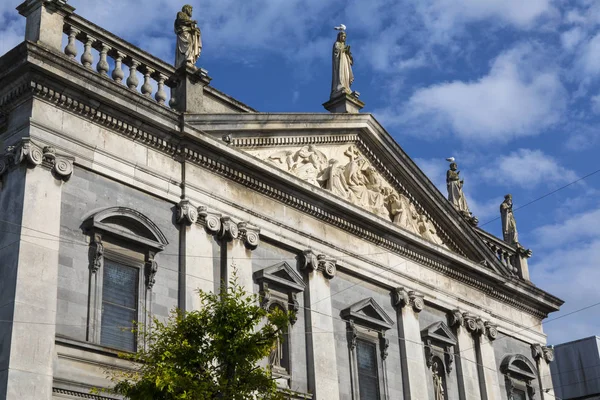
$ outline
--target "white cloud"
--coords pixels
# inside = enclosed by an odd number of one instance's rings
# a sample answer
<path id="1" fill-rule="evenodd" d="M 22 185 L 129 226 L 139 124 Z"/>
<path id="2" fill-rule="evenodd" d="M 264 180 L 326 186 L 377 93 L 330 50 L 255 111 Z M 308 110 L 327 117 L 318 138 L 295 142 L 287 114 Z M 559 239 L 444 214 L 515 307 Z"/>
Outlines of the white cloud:
<path id="1" fill-rule="evenodd" d="M 575 172 L 559 165 L 558 161 L 539 150 L 523 149 L 519 149 L 507 155 L 499 157 L 493 161 L 489 167 L 481 170 L 481 179 L 491 180 L 497 184 L 502 183 L 508 186 L 519 186 L 525 189 L 531 188 L 541 185 L 572 182 L 578 178 Z"/>
<path id="2" fill-rule="evenodd" d="M 393 108 L 374 111 L 384 123 L 395 125 L 409 125 L 418 135 L 440 135 L 442 130 L 450 128 L 462 139 L 481 142 L 507 141 L 515 137 L 534 135 L 559 121 L 565 108 L 565 89 L 560 81 L 558 71 L 543 65 L 543 61 L 537 57 L 538 48 L 531 45 L 522 45 L 500 54 L 492 64 L 489 74 L 476 81 L 465 82 L 457 81 L 433 85 L 416 91 L 400 113 Z"/>
<path id="3" fill-rule="evenodd" d="M 580 73 L 586 76 L 597 76 L 600 72 L 600 32 L 583 44 L 581 49 L 579 50 L 575 64 Z"/>
<path id="4" fill-rule="evenodd" d="M 576 215 L 562 223 L 550 224 L 539 228 L 534 231 L 540 251 L 536 252 L 534 246 L 534 255 L 530 262 L 530 268 L 533 282 L 539 287 L 565 300 L 565 304 L 559 313 L 550 315 L 551 319 L 593 304 L 598 302 L 598 292 L 597 283 L 600 279 L 600 269 L 597 264 L 600 259 L 600 210 L 590 210 L 585 213 Z M 549 342 L 555 344 L 597 334 L 600 330 L 600 321 L 598 314 L 600 308 L 596 307 L 568 317 L 544 325 L 544 330 L 549 336 Z M 563 328 L 569 325 L 569 329 Z"/>
<path id="5" fill-rule="evenodd" d="M 557 245 L 564 249 L 566 245 L 574 242 L 591 240 L 600 240 L 600 208 L 574 215 L 566 221 L 547 225 L 537 228 L 533 232 L 537 241 L 537 246 L 544 248 L 555 248 Z"/>
<path id="6" fill-rule="evenodd" d="M 575 27 L 561 34 L 561 42 L 564 49 L 568 50 L 572 50 L 584 39 L 585 35 L 583 29 L 579 27 Z"/>

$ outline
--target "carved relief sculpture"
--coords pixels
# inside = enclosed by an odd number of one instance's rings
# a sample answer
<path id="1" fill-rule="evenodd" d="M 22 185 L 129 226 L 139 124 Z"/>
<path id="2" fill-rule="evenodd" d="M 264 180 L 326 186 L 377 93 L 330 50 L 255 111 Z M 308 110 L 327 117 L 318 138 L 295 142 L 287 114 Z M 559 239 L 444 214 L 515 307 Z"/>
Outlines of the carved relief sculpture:
<path id="1" fill-rule="evenodd" d="M 332 80 L 331 99 L 341 94 L 350 94 L 351 92 L 350 86 L 351 86 L 354 80 L 352 69 L 353 62 L 353 58 L 350 50 L 350 46 L 346 44 L 346 40 L 347 36 L 345 30 L 346 28 L 343 24 L 336 28 L 339 32 L 336 41 L 333 46 L 332 57 Z"/>
<path id="2" fill-rule="evenodd" d="M 184 65 L 195 66 L 196 63 L 200 55 L 202 47 L 201 34 L 200 30 L 197 25 L 197 21 L 191 19 L 192 15 L 192 5 L 185 5 L 180 12 L 178 12 L 174 25 L 174 29 L 177 36 L 175 63 L 175 67 L 178 68 Z"/>
<path id="3" fill-rule="evenodd" d="M 513 212 L 513 203 L 511 193 L 504 196 L 504 200 L 500 206 L 500 210 L 502 223 L 502 229 L 504 241 L 510 244 L 517 245 L 519 243 L 517 230 L 516 223 Z"/>
<path id="4" fill-rule="evenodd" d="M 256 155 L 303 180 L 327 190 L 345 200 L 396 224 L 404 229 L 417 234 L 429 241 L 443 247 L 447 248 L 434 223 L 429 216 L 419 212 L 413 203 L 405 195 L 400 193 L 387 182 L 373 165 L 369 162 L 355 145 L 333 148 L 319 149 L 311 143 L 295 150 L 286 149 L 267 155 L 260 154 Z"/>

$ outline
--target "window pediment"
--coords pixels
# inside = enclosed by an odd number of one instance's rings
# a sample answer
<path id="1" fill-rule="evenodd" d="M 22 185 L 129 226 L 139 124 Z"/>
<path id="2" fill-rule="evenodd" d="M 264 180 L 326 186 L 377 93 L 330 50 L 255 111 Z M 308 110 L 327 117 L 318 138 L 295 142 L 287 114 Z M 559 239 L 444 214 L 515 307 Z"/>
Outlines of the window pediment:
<path id="1" fill-rule="evenodd" d="M 438 343 L 444 346 L 455 346 L 457 343 L 457 339 L 448 326 L 444 322 L 440 321 L 430 325 L 426 328 L 421 331 L 421 338 L 425 341 L 428 339 L 434 343 Z"/>
<path id="2" fill-rule="evenodd" d="M 340 315 L 344 319 L 349 320 L 353 320 L 356 324 L 380 330 L 388 330 L 393 326 L 394 322 L 377 302 L 372 298 L 367 298 L 341 311 Z"/>
<path id="3" fill-rule="evenodd" d="M 106 232 L 119 237 L 138 243 L 145 245 L 157 251 L 163 250 L 168 243 L 167 239 L 157 226 L 147 217 L 138 211 L 125 207 L 111 207 L 95 213 L 87 219 L 85 225 L 90 228 L 96 231 Z"/>
<path id="4" fill-rule="evenodd" d="M 292 292 L 297 293 L 305 290 L 306 285 L 302 278 L 288 263 L 284 261 L 256 272 L 253 274 L 254 280 L 260 284 L 262 282 L 267 282 L 273 286 L 271 287 L 283 289 L 284 292 Z"/>
<path id="5" fill-rule="evenodd" d="M 515 378 L 524 380 L 529 381 L 537 378 L 536 368 L 531 361 L 524 356 L 519 354 L 513 354 L 505 357 L 501 364 L 501 372 Z"/>

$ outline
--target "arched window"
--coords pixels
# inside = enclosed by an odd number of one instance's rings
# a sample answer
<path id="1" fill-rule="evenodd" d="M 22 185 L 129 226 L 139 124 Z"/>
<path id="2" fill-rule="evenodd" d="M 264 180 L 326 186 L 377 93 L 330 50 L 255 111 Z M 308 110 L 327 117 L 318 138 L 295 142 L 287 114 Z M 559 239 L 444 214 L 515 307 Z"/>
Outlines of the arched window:
<path id="1" fill-rule="evenodd" d="M 509 400 L 533 400 L 535 393 L 534 383 L 537 377 L 536 369 L 533 363 L 524 356 L 519 354 L 505 356 L 501 364 L 501 371 L 505 376 L 505 384 Z"/>
<path id="2" fill-rule="evenodd" d="M 168 243 L 164 235 L 152 221 L 142 214 L 132 209 L 123 207 L 111 207 L 95 213 L 85 220 L 83 227 L 90 237 L 90 248 L 89 253 L 90 267 L 87 340 L 108 347 L 133 352 L 138 349 L 138 336 L 132 330 L 138 321 L 146 326 L 151 310 L 151 294 L 158 268 L 156 256 Z"/>

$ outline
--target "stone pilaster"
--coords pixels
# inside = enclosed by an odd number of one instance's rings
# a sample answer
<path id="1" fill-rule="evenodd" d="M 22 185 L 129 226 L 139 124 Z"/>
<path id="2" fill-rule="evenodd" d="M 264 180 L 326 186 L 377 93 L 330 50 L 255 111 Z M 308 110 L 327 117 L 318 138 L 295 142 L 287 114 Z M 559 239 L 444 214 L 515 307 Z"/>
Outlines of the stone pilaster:
<path id="1" fill-rule="evenodd" d="M 33 42 L 42 44 L 60 52 L 62 43 L 64 21 L 65 17 L 73 13 L 75 9 L 67 4 L 67 0 L 27 0 L 17 7 L 18 12 L 22 15 L 26 17 L 26 26 L 25 39 Z"/>
<path id="2" fill-rule="evenodd" d="M 234 269 L 237 270 L 238 284 L 244 288 L 249 293 L 253 293 L 252 252 L 259 244 L 259 230 L 242 221 L 237 224 L 227 217 L 223 217 L 222 221 L 224 232 L 230 231 L 224 235 L 232 238 L 227 241 L 227 258 L 226 263 L 227 271 L 226 275 L 228 283 L 232 276 Z"/>
<path id="3" fill-rule="evenodd" d="M 497 364 L 492 342 L 498 337 L 498 332 L 495 325 L 484 321 L 481 318 L 465 313 L 463 315 L 465 327 L 474 336 L 477 357 L 479 381 L 480 385 L 481 399 L 486 400 L 502 400 L 501 392 L 498 379 L 498 373 L 499 365 Z"/>
<path id="4" fill-rule="evenodd" d="M 339 399 L 339 390 L 337 364 L 335 352 L 336 348 L 332 315 L 330 281 L 336 274 L 336 260 L 323 255 L 318 255 L 308 249 L 303 255 L 303 268 L 306 272 L 308 279 L 308 290 L 305 290 L 305 302 L 307 309 L 306 325 L 308 333 L 307 337 L 309 381 L 309 390 L 315 395 L 314 400 L 320 400 Z"/>
<path id="5" fill-rule="evenodd" d="M 424 306 L 423 296 L 413 291 L 409 291 L 403 288 L 397 288 L 392 292 L 393 302 L 397 312 L 398 330 L 399 344 L 401 351 L 401 361 L 404 395 L 404 400 L 418 400 L 428 398 L 426 366 L 418 317 Z"/>
<path id="6" fill-rule="evenodd" d="M 555 394 L 552 381 L 551 370 L 549 365 L 554 359 L 554 351 L 553 347 L 539 344 L 534 344 L 531 346 L 532 350 L 532 355 L 536 362 L 539 386 L 540 398 L 542 400 L 550 400 L 555 399 Z"/>
<path id="7" fill-rule="evenodd" d="M 214 257 L 219 257 L 218 253 L 215 254 L 213 245 L 214 241 L 213 236 L 215 232 L 210 230 L 207 221 L 207 211 L 204 207 L 197 208 L 188 200 L 184 199 L 178 205 L 176 211 L 176 220 L 180 227 L 179 308 L 185 311 L 197 310 L 201 307 L 197 290 L 200 289 L 206 292 L 215 291 L 214 278 Z M 219 215 L 216 221 L 220 225 Z"/>
<path id="8" fill-rule="evenodd" d="M 43 148 L 24 138 L 17 145 L 9 147 L 0 160 L 0 176 L 3 180 L 0 192 L 0 209 L 3 229 L 0 233 L 0 275 L 2 279 L 0 286 L 0 320 L 9 321 L 0 324 L 0 398 L 10 400 L 50 400 L 52 396 L 52 385 L 57 297 L 58 265 L 62 186 L 72 173 L 72 158 L 57 156 L 52 147 Z"/>
<path id="9" fill-rule="evenodd" d="M 453 310 L 450 316 L 450 326 L 455 329 L 457 340 L 456 354 L 457 374 L 460 394 L 460 398 L 464 400 L 478 400 L 482 399 L 479 384 L 477 362 L 477 357 L 474 338 L 466 328 L 463 313 L 459 310 Z"/>

